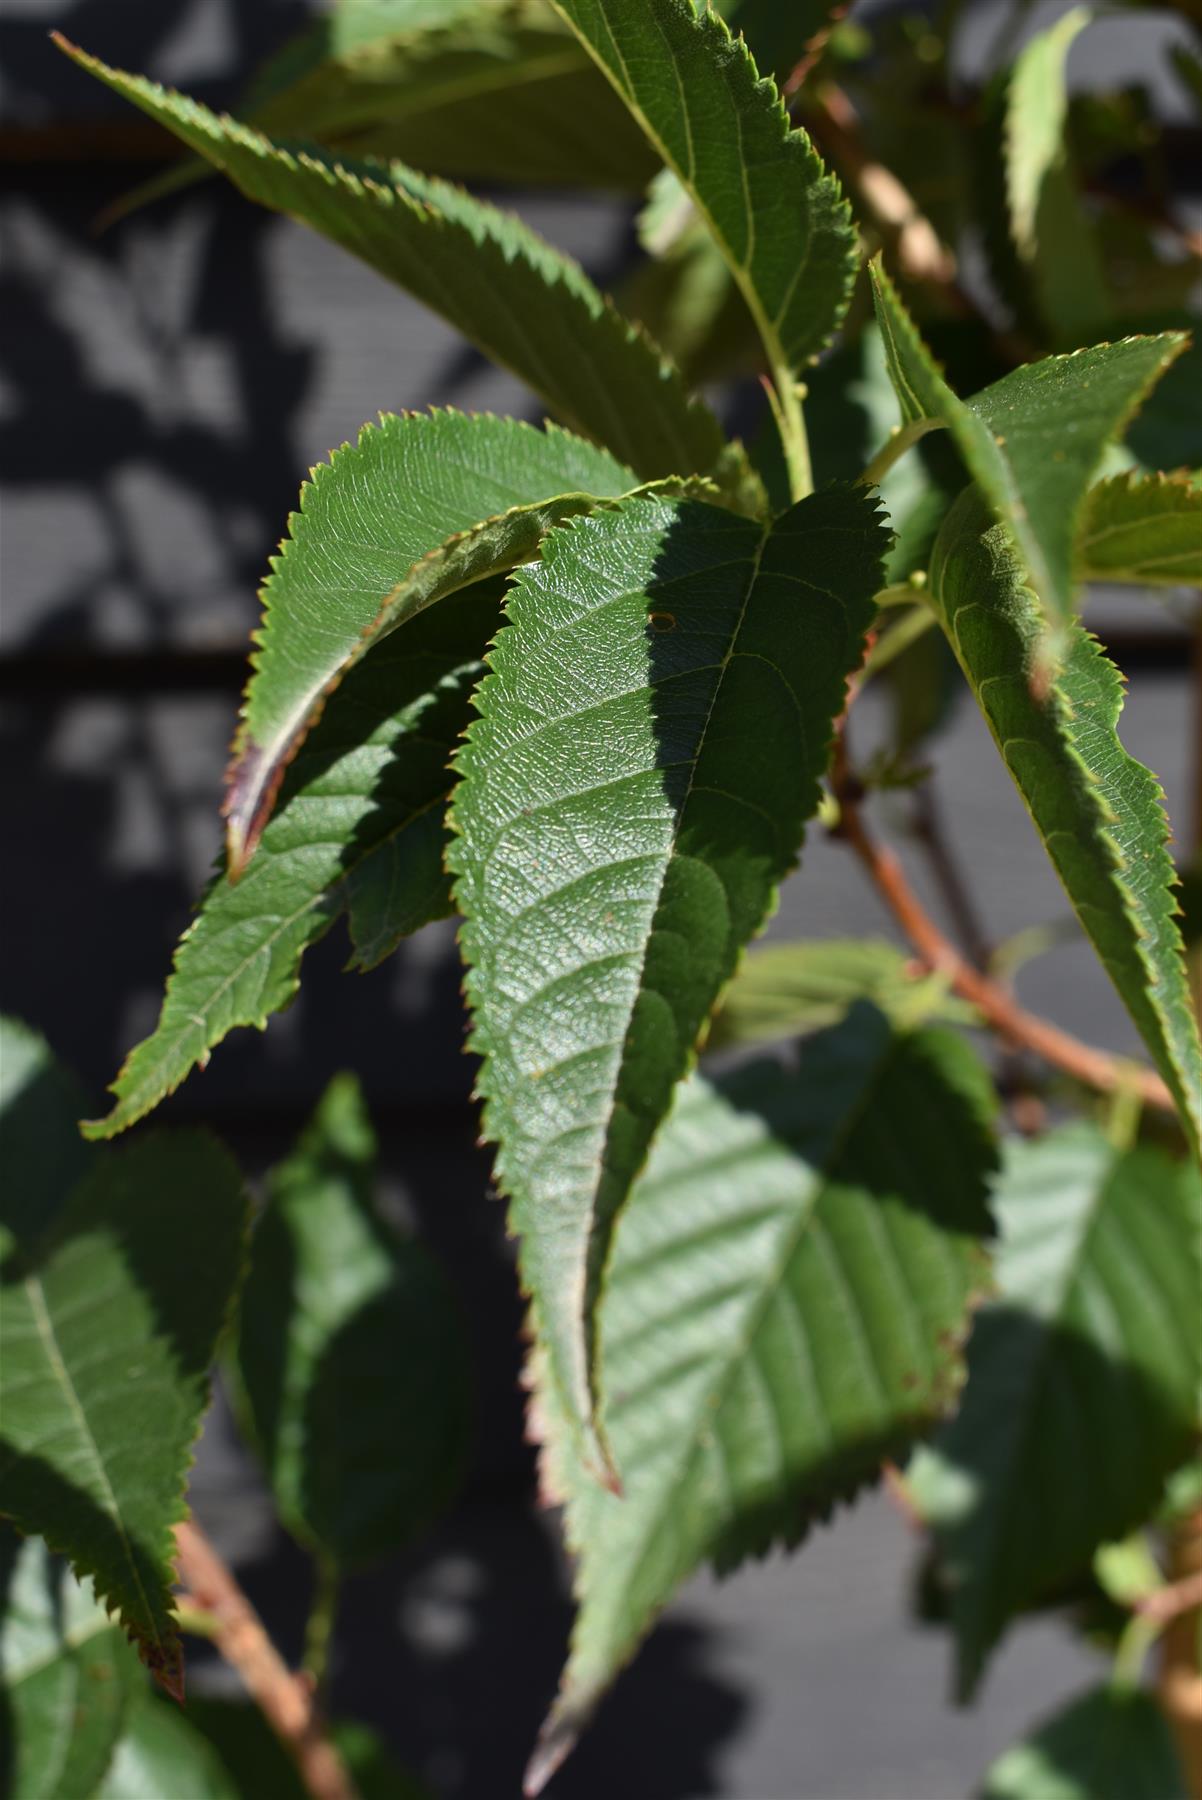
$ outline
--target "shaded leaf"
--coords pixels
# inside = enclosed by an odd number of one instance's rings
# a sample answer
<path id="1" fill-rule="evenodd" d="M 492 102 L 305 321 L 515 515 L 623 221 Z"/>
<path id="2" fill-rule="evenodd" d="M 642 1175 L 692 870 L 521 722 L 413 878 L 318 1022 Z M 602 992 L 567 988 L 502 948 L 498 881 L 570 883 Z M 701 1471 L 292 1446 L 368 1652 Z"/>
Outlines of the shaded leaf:
<path id="1" fill-rule="evenodd" d="M 292 1761 L 256 1706 L 201 1696 L 188 1701 L 187 1719 L 213 1748 L 241 1800 L 312 1800 Z M 355 1785 L 359 1800 L 431 1800 L 430 1791 L 394 1762 L 390 1752 L 375 1732 L 357 1721 L 333 1720 L 329 1732 Z"/>
<path id="2" fill-rule="evenodd" d="M 8 1241 L 30 1241 L 53 1223 L 74 1183 L 85 1173 L 91 1154 L 75 1126 L 89 1102 L 85 1091 L 72 1074 L 59 1064 L 43 1037 L 16 1019 L 4 1016 L 0 1018 L 0 1169 L 6 1172 L 6 1193 L 0 1213 L 0 1253 L 8 1247 Z"/>
<path id="3" fill-rule="evenodd" d="M 236 1352 L 242 1414 L 265 1463 L 281 1519 L 292 1533 L 343 1566 L 361 1564 L 397 1549 L 435 1516 L 459 1482 L 466 1447 L 468 1405 L 466 1349 L 458 1310 L 440 1270 L 423 1246 L 392 1229 L 374 1205 L 375 1142 L 358 1083 L 348 1074 L 333 1080 L 293 1154 L 270 1175 L 268 1203 L 255 1232 L 240 1316 Z"/>
<path id="4" fill-rule="evenodd" d="M 107 1768 L 129 1712 L 144 1681 L 136 1659 L 108 1615 L 36 1537 L 22 1542 L 7 1528 L 0 1532 L 0 1784 L 8 1800 L 75 1800 L 93 1795 Z"/>
<path id="5" fill-rule="evenodd" d="M 970 1025 L 977 1021 L 976 1010 L 950 993 L 945 979 L 920 968 L 892 943 L 862 939 L 827 939 L 774 944 L 748 953 L 725 993 L 708 1037 L 708 1048 L 770 1040 L 811 1031 L 838 1023 L 857 1001 L 870 1001 L 898 1025 L 913 1025 L 929 1020 Z"/>
<path id="6" fill-rule="evenodd" d="M 447 762 L 469 716 L 469 696 L 481 669 L 479 654 L 497 624 L 501 588 L 487 583 L 442 602 L 385 641 L 345 679 L 287 771 L 273 813 L 253 859 L 238 882 L 216 875 L 180 943 L 155 1031 L 130 1053 L 112 1089 L 117 1101 L 108 1116 L 84 1127 L 91 1137 L 112 1137 L 156 1106 L 237 1026 L 265 1027 L 271 1015 L 288 1005 L 297 993 L 302 955 L 345 911 L 354 947 L 352 966 L 371 967 L 391 952 L 401 938 L 450 910 L 448 883 L 442 867 L 445 803 L 452 781 Z"/>
<path id="7" fill-rule="evenodd" d="M 257 129 L 279 136 L 298 134 L 347 154 L 384 160 L 399 158 L 432 174 L 495 183 L 641 188 L 653 172 L 654 160 L 645 139 L 600 73 L 543 0 L 439 0 L 433 5 L 341 6 L 315 19 L 264 66 L 232 111 Z M 145 183 L 109 212 L 110 219 L 212 174 L 206 162 L 190 159 Z"/>
<path id="8" fill-rule="evenodd" d="M 979 1313 L 968 1348 L 969 1380 L 959 1412 L 929 1450 L 920 1451 L 911 1468 L 909 1487 L 932 1529 L 949 1580 L 961 1695 L 970 1694 L 1010 1617 L 1089 1566 L 1097 1547 L 1123 1536 L 1152 1512 L 1168 1477 L 1182 1461 L 1198 1430 L 1202 1335 L 1197 1299 L 1202 1283 L 1202 1176 L 1150 1148 L 1119 1156 L 1091 1126 L 1063 1127 L 1039 1141 L 1010 1144 L 995 1201 L 1001 1240 L 996 1263 L 998 1299 Z"/>
<path id="9" fill-rule="evenodd" d="M 1148 1693 L 1111 1684 L 1100 1686 L 1066 1706 L 1025 1741 L 1005 1752 L 986 1775 L 980 1800 L 1134 1800 L 1188 1800 L 1188 1789 L 1169 1727 L 1155 1699 Z"/>
<path id="10" fill-rule="evenodd" d="M 1088 8 L 1078 6 L 1029 40 L 1016 61 L 1007 85 L 1004 116 L 1006 183 L 1010 227 L 1019 259 L 1030 275 L 1041 312 L 1055 340 L 1072 347 L 1104 331 L 1112 309 L 1097 238 L 1079 198 L 1065 138 L 1069 107 L 1065 71 L 1069 47 L 1092 18 Z"/>
<path id="11" fill-rule="evenodd" d="M 258 633 L 226 800 L 231 873 L 238 874 L 258 841 L 286 765 L 337 682 L 384 637 L 445 596 L 533 557 L 547 528 L 637 484 L 631 472 L 598 448 L 554 428 L 544 433 L 516 421 L 447 411 L 430 415 L 385 415 L 313 471 L 262 590 L 263 624 Z"/>
<path id="12" fill-rule="evenodd" d="M 878 260 L 871 265 L 876 310 L 904 426 L 914 435 L 938 425 L 947 426 L 994 517 L 1002 521 L 1014 540 L 1046 616 L 1061 631 L 1073 617 L 1073 549 L 1086 491 L 1108 442 L 1119 436 L 1149 390 L 1186 344 L 1183 334 L 1172 332 L 1155 337 L 1135 337 L 1022 366 L 964 403 L 944 381 Z"/>
<path id="13" fill-rule="evenodd" d="M 650 342 L 615 311 L 576 263 L 560 255 L 517 219 L 436 178 L 423 176 L 401 164 L 352 163 L 314 146 L 285 146 L 156 84 L 110 68 L 59 40 L 76 62 L 158 121 L 226 173 L 249 198 L 300 219 L 355 254 L 429 306 L 487 355 L 519 376 L 563 419 L 603 444 L 646 479 L 709 471 L 724 449 L 717 421 L 703 402 L 688 398 L 680 378 Z"/>
<path id="14" fill-rule="evenodd" d="M 307 67 L 252 110 L 250 122 L 272 135 L 298 135 L 381 159 L 398 158 L 435 174 L 499 183 L 591 185 L 638 189 L 654 169 L 645 141 L 581 48 L 540 0 L 472 0 L 471 6 L 447 6 L 445 2 L 420 22 L 377 7 L 373 30 L 349 33 L 337 14 L 315 21 L 306 34 L 311 47 Z"/>
<path id="15" fill-rule="evenodd" d="M 555 0 L 643 127 L 661 157 L 687 189 L 725 257 L 758 328 L 781 390 L 826 346 L 845 314 L 857 265 L 857 236 L 838 182 L 826 170 L 804 131 L 792 127 L 773 81 L 760 78 L 751 53 L 714 12 L 694 10 L 687 0 Z"/>
<path id="16" fill-rule="evenodd" d="M 1202 344 L 1196 340 L 1189 342 L 1183 352 L 1154 391 L 1127 433 L 1127 444 L 1142 466 L 1148 469 L 1165 472 L 1202 466 L 1202 412 L 1197 403 L 1197 394 L 1202 383 Z M 1194 327 L 1195 320 L 1179 315 L 1168 322 L 1175 326 Z"/>
<path id="17" fill-rule="evenodd" d="M 192 1448 L 209 1395 L 209 1368 L 241 1271 L 246 1208 L 240 1175 L 225 1151 L 201 1132 L 146 1137 L 127 1149 L 94 1160 L 47 1236 L 19 1237 L 1 1265 L 0 1354 L 4 1370 L 4 1410 L 0 1430 L 0 1513 L 67 1556 L 78 1577 L 92 1576 L 98 1599 L 116 1611 L 145 1663 L 171 1693 L 181 1692 L 182 1658 L 171 1595 L 175 1523 L 185 1516 L 183 1491 Z"/>
<path id="18" fill-rule="evenodd" d="M 843 1024 L 804 1043 L 796 1071 L 760 1062 L 715 1085 L 695 1076 L 682 1090 L 620 1223 L 600 1316 L 607 1428 L 625 1484 L 622 1498 L 603 1491 L 580 1465 L 550 1387 L 537 1395 L 535 1421 L 546 1436 L 545 1475 L 550 1495 L 566 1503 L 566 1534 L 578 1557 L 576 1586 L 579 1610 L 562 1687 L 532 1764 L 529 1791 L 537 1793 L 680 1581 L 708 1558 L 722 1571 L 777 1542 L 796 1544 L 813 1518 L 878 1474 L 881 1463 L 947 1411 L 963 1378 L 959 1350 L 970 1304 L 985 1278 L 986 1184 L 993 1160 L 988 1082 L 971 1052 L 948 1033 L 896 1034 L 876 1010 L 861 1005 Z"/>
<path id="19" fill-rule="evenodd" d="M 593 1419 L 592 1315 L 612 1225 L 741 948 L 765 919 L 779 881 L 795 863 L 872 607 L 886 534 L 865 490 L 829 488 L 799 504 L 768 530 L 704 504 L 637 499 L 549 534 L 541 563 L 521 571 L 477 701 L 480 714 L 459 757 L 449 856 L 465 924 L 462 935 L 487 1136 L 499 1145 L 495 1171 L 522 1242 L 522 1272 L 570 1411 L 584 1424 Z"/>
<path id="20" fill-rule="evenodd" d="M 1068 636 L 1064 663 L 1043 699 L 1032 690 L 1041 630 L 1039 604 L 1024 582 L 1004 527 L 991 527 L 984 501 L 969 488 L 950 512 L 934 548 L 928 593 L 1067 894 L 1174 1098 L 1196 1149 L 1202 1137 L 1202 1054 L 1189 994 L 1174 893 L 1175 873 L 1166 845 L 1168 828 L 1157 778 L 1125 752 L 1116 731 L 1122 704 L 1121 678 L 1093 638 L 1077 625 Z"/>
<path id="21" fill-rule="evenodd" d="M 1172 476 L 1127 472 L 1097 483 L 1087 496 L 1077 539 L 1077 571 L 1080 579 L 1158 585 L 1202 585 L 1202 486 L 1186 471 Z"/>
<path id="22" fill-rule="evenodd" d="M 191 1721 L 192 1705 L 183 1710 L 143 1692 L 130 1709 L 106 1775 L 90 1800 L 193 1800 L 241 1800 L 255 1789 L 237 1785 L 201 1730 Z"/>

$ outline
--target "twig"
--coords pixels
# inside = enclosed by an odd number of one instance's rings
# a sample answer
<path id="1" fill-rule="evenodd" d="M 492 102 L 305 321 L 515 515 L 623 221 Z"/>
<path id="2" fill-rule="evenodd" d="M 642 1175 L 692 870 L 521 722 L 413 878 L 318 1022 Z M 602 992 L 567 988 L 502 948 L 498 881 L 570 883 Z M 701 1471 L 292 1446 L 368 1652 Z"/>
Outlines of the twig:
<path id="1" fill-rule="evenodd" d="M 224 1658 L 238 1671 L 249 1693 L 294 1761 L 307 1792 L 316 1800 L 355 1800 L 355 1792 L 338 1754 L 326 1736 L 316 1712 L 311 1684 L 286 1666 L 229 1568 L 193 1521 L 178 1524 L 175 1532 L 180 1579 L 187 1586 L 189 1603 L 214 1616 L 213 1641 Z"/>
<path id="2" fill-rule="evenodd" d="M 1183 1605 L 1168 1617 L 1161 1642 L 1162 1652 L 1157 1682 L 1157 1698 L 1173 1729 L 1190 1793 L 1202 1800 L 1202 1677 L 1198 1665 L 1198 1632 L 1202 1595 L 1194 1593 L 1193 1604 Z M 1193 1589 L 1202 1579 L 1202 1510 L 1179 1522 L 1168 1537 L 1168 1572 L 1171 1586 L 1161 1592 L 1167 1595 Z"/>
<path id="3" fill-rule="evenodd" d="M 943 244 L 931 222 L 921 211 L 912 195 L 891 170 L 870 155 L 859 140 L 857 114 L 846 94 L 838 87 L 827 83 L 811 100 L 819 135 L 846 170 L 850 181 L 858 188 L 865 205 L 881 227 L 895 237 L 899 267 L 909 277 L 947 287 L 955 282 L 956 264 L 953 252 Z"/>
<path id="4" fill-rule="evenodd" d="M 1045 1019 L 1020 1007 L 1005 989 L 970 965 L 929 916 L 911 887 L 897 856 L 874 841 L 864 821 L 860 805 L 861 789 L 848 764 L 843 735 L 838 736 L 832 773 L 835 794 L 840 806 L 840 821 L 836 831 L 853 849 L 916 952 L 930 968 L 946 974 L 956 992 L 976 1006 L 990 1026 L 1010 1042 L 1042 1056 L 1044 1060 L 1098 1091 L 1110 1093 L 1126 1086 L 1136 1089 L 1145 1103 L 1171 1113 L 1176 1109 L 1165 1084 L 1151 1071 L 1082 1042 Z"/>
<path id="5" fill-rule="evenodd" d="M 1184 1613 L 1202 1608 L 1202 1569 L 1171 1584 L 1160 1588 L 1138 1600 L 1135 1604 L 1136 1610 L 1147 1616 L 1166 1622 Z"/>
<path id="6" fill-rule="evenodd" d="M 942 827 L 942 819 L 932 781 L 928 780 L 914 791 L 911 830 L 924 852 L 960 941 L 970 960 L 980 970 L 988 963 L 990 951 L 972 893 Z"/>

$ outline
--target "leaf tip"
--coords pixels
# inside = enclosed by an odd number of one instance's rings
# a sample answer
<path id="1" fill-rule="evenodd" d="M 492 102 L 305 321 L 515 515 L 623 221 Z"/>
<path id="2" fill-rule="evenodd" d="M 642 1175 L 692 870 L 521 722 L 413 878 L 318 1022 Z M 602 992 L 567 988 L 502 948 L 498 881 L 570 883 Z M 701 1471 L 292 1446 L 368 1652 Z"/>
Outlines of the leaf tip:
<path id="1" fill-rule="evenodd" d="M 544 1723 L 524 1774 L 522 1791 L 527 1800 L 536 1800 L 573 1750 L 578 1740 L 583 1721 L 573 1712 L 564 1712 L 557 1706 Z"/>

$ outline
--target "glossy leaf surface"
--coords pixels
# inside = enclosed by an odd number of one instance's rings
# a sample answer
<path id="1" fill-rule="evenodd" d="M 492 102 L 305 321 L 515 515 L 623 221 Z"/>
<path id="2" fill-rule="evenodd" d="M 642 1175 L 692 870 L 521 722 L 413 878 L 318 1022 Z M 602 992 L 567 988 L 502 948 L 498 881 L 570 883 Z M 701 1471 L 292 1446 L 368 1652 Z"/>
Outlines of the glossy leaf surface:
<path id="1" fill-rule="evenodd" d="M 235 1027 L 264 1026 L 297 994 L 303 953 L 346 913 L 357 967 L 374 967 L 402 938 L 449 910 L 448 882 L 443 869 L 444 811 L 452 780 L 446 765 L 469 716 L 469 694 L 482 669 L 478 658 L 499 620 L 500 586 L 488 583 L 442 602 L 377 647 L 344 681 L 287 771 L 273 813 L 252 861 L 237 883 L 218 873 L 177 950 L 156 1030 L 130 1053 L 112 1088 L 116 1102 L 108 1116 L 89 1125 L 89 1136 L 110 1137 L 134 1123 L 177 1087 Z"/>
<path id="2" fill-rule="evenodd" d="M 1157 778 L 1125 752 L 1117 733 L 1123 690 L 1118 672 L 1083 628 L 1075 626 L 1068 638 L 1065 658 L 1045 699 L 1034 691 L 1041 627 L 1039 604 L 1025 584 L 1004 527 L 990 526 L 987 508 L 970 488 L 949 513 L 933 551 L 929 595 L 1068 896 L 1175 1100 L 1196 1150 L 1202 1139 L 1202 1056 L 1177 922 L 1176 873 L 1167 848 L 1168 826 Z"/>
<path id="3" fill-rule="evenodd" d="M 1011 1144 L 995 1200 L 1001 1240 L 996 1262 L 998 1296 L 978 1315 L 968 1349 L 969 1381 L 958 1413 L 929 1450 L 920 1451 L 910 1472 L 910 1491 L 933 1531 L 950 1587 L 961 1695 L 971 1693 L 1009 1618 L 1089 1566 L 1094 1551 L 1144 1522 L 1196 1438 L 1202 1370 L 1202 1175 L 1150 1148 L 1119 1156 L 1092 1127 L 1071 1124 L 1033 1142 Z"/>
<path id="4" fill-rule="evenodd" d="M 479 349 L 529 383 L 555 414 L 607 447 L 646 479 L 708 472 L 723 450 L 723 438 L 714 416 L 702 402 L 688 398 L 679 377 L 648 340 L 615 311 L 576 264 L 554 250 L 513 216 L 403 164 L 352 163 L 314 146 L 287 147 L 177 94 L 108 66 L 64 44 L 80 65 L 130 100 L 226 173 L 250 199 L 302 220 L 355 254 L 436 311 Z"/>
<path id="5" fill-rule="evenodd" d="M 1149 390 L 1186 344 L 1181 332 L 1131 338 L 1022 366 L 964 403 L 945 382 L 878 261 L 871 266 L 876 310 L 904 427 L 946 426 L 991 511 L 1012 536 L 1047 618 L 1062 632 L 1073 616 L 1073 549 L 1085 495 L 1107 443 L 1119 437 Z"/>
<path id="6" fill-rule="evenodd" d="M 522 1272 L 570 1411 L 586 1426 L 594 1414 L 591 1322 L 612 1225 L 741 948 L 764 921 L 779 881 L 796 861 L 850 673 L 859 661 L 879 574 L 885 532 L 864 490 L 829 488 L 794 507 L 768 531 L 711 506 L 642 499 L 575 522 L 547 538 L 541 563 L 521 571 L 477 701 L 480 713 L 459 756 L 451 851 L 480 1072 L 485 1134 L 499 1145 L 496 1172 L 522 1241 Z"/>
<path id="7" fill-rule="evenodd" d="M 459 1314 L 441 1272 L 421 1244 L 396 1232 L 375 1204 L 375 1140 L 355 1078 L 342 1075 L 331 1084 L 293 1154 L 270 1176 L 268 1204 L 256 1228 L 240 1316 L 236 1360 L 244 1415 L 264 1461 L 282 1519 L 292 1533 L 345 1567 L 395 1551 L 436 1515 L 461 1474 L 467 1435 L 467 1354 Z"/>
<path id="8" fill-rule="evenodd" d="M 962 1377 L 959 1349 L 970 1303 L 988 1275 L 979 1239 L 987 1230 L 986 1183 L 993 1161 L 986 1082 L 970 1051 L 946 1033 L 895 1034 L 881 1014 L 862 1005 L 840 1026 L 806 1041 L 796 1070 L 760 1062 L 715 1085 L 695 1076 L 682 1091 L 620 1223 L 602 1309 L 602 1356 L 607 1428 L 626 1488 L 621 1498 L 606 1492 L 582 1469 L 548 1388 L 539 1395 L 535 1418 L 546 1436 L 545 1479 L 552 1497 L 566 1502 L 566 1535 L 577 1553 L 578 1617 L 562 1686 L 533 1766 L 533 1790 L 549 1775 L 677 1585 L 707 1558 L 723 1570 L 777 1542 L 796 1544 L 811 1520 L 878 1474 L 880 1464 L 948 1410 Z"/>

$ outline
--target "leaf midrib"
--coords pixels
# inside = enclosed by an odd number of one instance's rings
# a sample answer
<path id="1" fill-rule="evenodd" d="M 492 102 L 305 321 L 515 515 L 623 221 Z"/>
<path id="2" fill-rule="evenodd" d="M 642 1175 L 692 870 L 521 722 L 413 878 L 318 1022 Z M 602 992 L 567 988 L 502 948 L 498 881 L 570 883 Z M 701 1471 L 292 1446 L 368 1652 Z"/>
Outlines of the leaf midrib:
<path id="1" fill-rule="evenodd" d="M 157 1647 L 165 1652 L 167 1647 L 159 1630 L 156 1611 L 145 1588 L 106 1465 L 89 1423 L 60 1347 L 40 1277 L 31 1274 L 25 1277 L 24 1284 L 36 1329 L 48 1362 L 91 1458 L 106 1501 L 106 1510 L 118 1534 L 123 1554 L 143 1608 L 145 1621 Z"/>
<path id="2" fill-rule="evenodd" d="M 670 167 L 688 191 L 714 242 L 718 245 L 745 302 L 765 348 L 776 385 L 782 390 L 791 385 L 796 375 L 780 337 L 777 323 L 768 318 L 750 273 L 750 265 L 735 254 L 734 248 L 693 182 L 693 168 L 686 175 L 648 119 L 636 97 L 626 61 L 612 31 L 607 14 L 602 10 L 601 16 L 630 90 L 625 92 L 612 71 L 594 49 L 590 41 L 581 34 L 580 41 L 638 123 L 666 166 Z M 691 151 L 692 128 L 687 99 L 675 60 L 670 53 L 668 59 L 681 96 L 682 116 Z M 754 212 L 748 207 L 749 245 L 754 246 Z M 557 0 L 551 2 L 572 29 L 576 29 Z M 789 293 L 789 299 L 809 251 L 794 274 Z M 736 106 L 735 116 L 742 145 L 742 118 Z M 741 157 L 740 168 L 746 194 L 747 170 Z M 653 23 L 663 32 L 656 18 Z"/>

